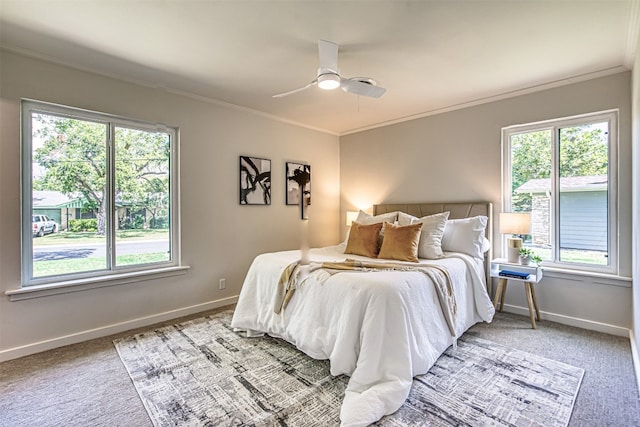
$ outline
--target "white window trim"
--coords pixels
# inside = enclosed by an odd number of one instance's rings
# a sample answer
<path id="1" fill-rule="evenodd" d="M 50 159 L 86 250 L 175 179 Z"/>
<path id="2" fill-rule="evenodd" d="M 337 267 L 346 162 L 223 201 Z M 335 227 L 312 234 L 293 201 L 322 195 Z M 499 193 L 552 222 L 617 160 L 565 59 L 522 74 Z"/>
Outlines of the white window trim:
<path id="1" fill-rule="evenodd" d="M 601 266 L 563 262 L 555 262 L 545 261 L 543 266 L 557 271 L 593 273 L 594 276 L 600 274 L 615 277 L 619 277 L 618 236 L 619 232 L 618 211 L 618 153 L 619 149 L 618 128 L 619 109 L 609 110 L 526 124 L 509 126 L 502 129 L 502 212 L 509 211 L 511 206 L 511 158 L 510 135 L 535 131 L 552 130 L 552 168 L 555 174 L 558 168 L 557 141 L 557 128 L 583 124 L 587 122 L 606 121 L 610 123 L 609 129 L 608 198 L 608 248 L 609 266 Z M 554 242 L 555 257 L 557 258 L 559 249 L 557 230 L 559 226 L 559 193 L 556 188 L 556 180 L 552 178 L 553 208 L 553 215 L 554 221 L 551 225 L 551 231 Z M 507 241 L 506 236 L 502 236 L 502 254 L 506 256 L 507 250 Z"/>
<path id="2" fill-rule="evenodd" d="M 186 274 L 190 267 L 188 266 L 177 266 L 173 267 L 160 268 L 126 273 L 119 273 L 82 279 L 55 282 L 39 285 L 33 285 L 16 289 L 6 290 L 5 295 L 9 296 L 10 301 L 17 301 L 82 291 L 117 285 L 128 284 L 148 280 L 158 279 Z"/>
<path id="3" fill-rule="evenodd" d="M 22 237 L 21 288 L 5 292 L 12 300 L 23 299 L 17 295 L 35 295 L 40 296 L 70 292 L 69 289 L 80 290 L 144 280 L 144 277 L 162 275 L 175 271 L 184 271 L 190 267 L 181 265 L 179 170 L 179 128 L 158 124 L 154 124 L 99 112 L 23 98 L 21 108 L 21 161 L 22 168 L 21 209 Z M 66 275 L 50 276 L 43 278 L 32 278 L 33 241 L 30 222 L 24 219 L 27 212 L 30 217 L 32 210 L 32 163 L 31 120 L 27 120 L 34 111 L 104 123 L 116 123 L 123 126 L 147 130 L 163 131 L 171 134 L 171 163 L 169 179 L 170 184 L 171 260 L 166 262 L 122 267 L 104 270 Z M 107 217 L 110 225 L 112 222 L 109 207 Z M 108 172 L 107 179 L 113 180 L 113 174 Z M 59 288 L 62 292 L 54 292 L 53 288 Z M 108 169 L 112 168 L 113 160 L 111 160 Z M 109 228 L 113 237 L 115 231 Z"/>

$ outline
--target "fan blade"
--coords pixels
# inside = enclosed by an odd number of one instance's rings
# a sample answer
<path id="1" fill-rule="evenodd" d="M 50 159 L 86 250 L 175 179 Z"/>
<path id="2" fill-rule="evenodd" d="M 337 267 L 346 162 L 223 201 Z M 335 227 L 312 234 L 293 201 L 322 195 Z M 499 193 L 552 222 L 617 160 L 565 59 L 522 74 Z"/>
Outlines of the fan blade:
<path id="1" fill-rule="evenodd" d="M 315 79 L 304 87 L 300 88 L 291 91 L 271 96 L 274 98 L 281 98 L 305 90 L 313 85 L 317 84 L 317 79 Z"/>
<path id="2" fill-rule="evenodd" d="M 386 89 L 378 86 L 376 86 L 370 83 L 355 79 L 341 79 L 341 83 L 340 86 L 342 90 L 346 92 L 369 97 L 378 98 L 382 96 L 386 91 Z"/>
<path id="3" fill-rule="evenodd" d="M 322 40 L 318 40 L 319 62 L 319 68 L 323 71 L 330 70 L 338 74 L 338 67 L 337 63 L 338 59 L 338 45 L 334 43 L 328 41 Z"/>

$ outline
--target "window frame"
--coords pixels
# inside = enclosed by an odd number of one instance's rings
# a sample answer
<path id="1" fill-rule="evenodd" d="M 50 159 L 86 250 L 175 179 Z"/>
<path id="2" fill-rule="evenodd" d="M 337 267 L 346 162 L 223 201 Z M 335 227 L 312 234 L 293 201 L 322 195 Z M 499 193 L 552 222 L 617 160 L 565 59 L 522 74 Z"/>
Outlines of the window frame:
<path id="1" fill-rule="evenodd" d="M 502 212 L 511 212 L 512 177 L 511 136 L 536 131 L 551 131 L 551 194 L 551 210 L 554 219 L 550 225 L 550 236 L 553 243 L 552 248 L 552 261 L 543 261 L 543 267 L 549 267 L 553 269 L 619 275 L 618 236 L 619 232 L 618 209 L 618 160 L 619 140 L 618 119 L 619 109 L 608 110 L 525 124 L 509 126 L 502 128 L 502 138 L 501 142 L 502 154 Z M 559 177 L 559 130 L 567 127 L 591 124 L 600 122 L 607 122 L 609 129 L 607 184 L 607 197 L 608 231 L 607 235 L 608 253 L 608 264 L 603 266 L 592 264 L 569 262 L 560 260 L 560 236 L 558 232 L 560 225 L 560 196 L 561 192 L 558 185 Z M 507 254 L 507 237 L 502 235 L 502 254 Z"/>
<path id="2" fill-rule="evenodd" d="M 98 284 L 103 287 L 106 281 L 122 282 L 123 278 L 129 277 L 138 280 L 141 275 L 164 273 L 181 268 L 179 173 L 179 128 L 73 107 L 28 99 L 21 99 L 21 240 L 22 245 L 21 268 L 21 290 L 26 291 L 57 287 L 66 288 L 72 285 Z M 104 124 L 106 128 L 106 183 L 108 190 L 106 205 L 106 269 L 33 278 L 33 243 L 31 217 L 33 213 L 33 169 L 32 116 L 35 112 Z M 170 231 L 169 236 L 170 260 L 151 263 L 117 266 L 115 262 L 116 232 L 115 222 L 117 219 L 113 212 L 115 188 L 115 166 L 114 131 L 117 126 L 152 132 L 163 132 L 168 134 L 170 139 L 169 162 L 169 215 Z"/>

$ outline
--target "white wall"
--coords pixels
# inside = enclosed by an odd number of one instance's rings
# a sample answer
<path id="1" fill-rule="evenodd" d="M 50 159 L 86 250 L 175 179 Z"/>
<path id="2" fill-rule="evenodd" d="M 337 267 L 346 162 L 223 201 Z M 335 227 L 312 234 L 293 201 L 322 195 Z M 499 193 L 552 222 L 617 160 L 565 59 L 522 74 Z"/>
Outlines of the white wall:
<path id="1" fill-rule="evenodd" d="M 630 72 L 614 75 L 494 102 L 341 137 L 341 219 L 346 211 L 370 207 L 377 202 L 407 202 L 485 200 L 493 202 L 495 214 L 501 210 L 501 127 L 615 108 L 619 108 L 619 157 L 620 275 L 631 277 L 631 131 Z M 562 276 L 549 274 L 537 288 L 538 301 L 545 318 L 622 335 L 627 334 L 632 322 L 631 288 L 629 281 L 593 279 L 581 276 Z M 523 289 L 511 284 L 507 294 L 506 309 L 524 314 L 528 311 Z M 494 227 L 494 254 L 500 254 L 500 237 L 496 220 Z M 342 236 L 345 232 L 344 219 L 340 221 Z"/>
<path id="2" fill-rule="evenodd" d="M 632 251 L 633 255 L 633 324 L 632 345 L 634 345 L 634 361 L 636 372 L 636 378 L 640 389 L 640 342 L 639 338 L 640 332 L 640 32 L 638 32 L 638 40 L 636 44 L 636 51 L 632 77 L 632 96 L 633 158 L 633 243 Z"/>
<path id="3" fill-rule="evenodd" d="M 338 137 L 276 121 L 264 116 L 215 103 L 177 95 L 160 89 L 131 84 L 2 51 L 0 65 L 0 360 L 41 350 L 232 302 L 239 293 L 244 276 L 254 256 L 261 252 L 298 248 L 301 224 L 296 206 L 285 206 L 285 161 L 310 162 L 312 169 L 313 204 L 309 224 L 310 241 L 313 246 L 333 244 L 338 240 L 339 184 L 339 142 Z M 13 302 L 3 292 L 20 287 L 20 157 L 19 110 L 21 97 L 62 104 L 180 127 L 181 169 L 182 263 L 191 267 L 185 275 L 175 277 Z M 238 202 L 238 155 L 250 155 L 272 159 L 272 206 L 240 206 Z M 227 278 L 227 290 L 218 291 L 218 279 Z"/>

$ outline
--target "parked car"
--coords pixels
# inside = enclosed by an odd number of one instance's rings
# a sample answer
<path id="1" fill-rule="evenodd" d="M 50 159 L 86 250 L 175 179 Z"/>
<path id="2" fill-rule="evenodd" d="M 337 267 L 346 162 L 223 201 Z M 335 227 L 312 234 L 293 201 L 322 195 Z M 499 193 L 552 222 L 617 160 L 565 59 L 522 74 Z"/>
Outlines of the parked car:
<path id="1" fill-rule="evenodd" d="M 55 233 L 58 231 L 58 224 L 45 215 L 32 215 L 32 232 L 33 236 L 41 237 L 46 234 Z"/>

